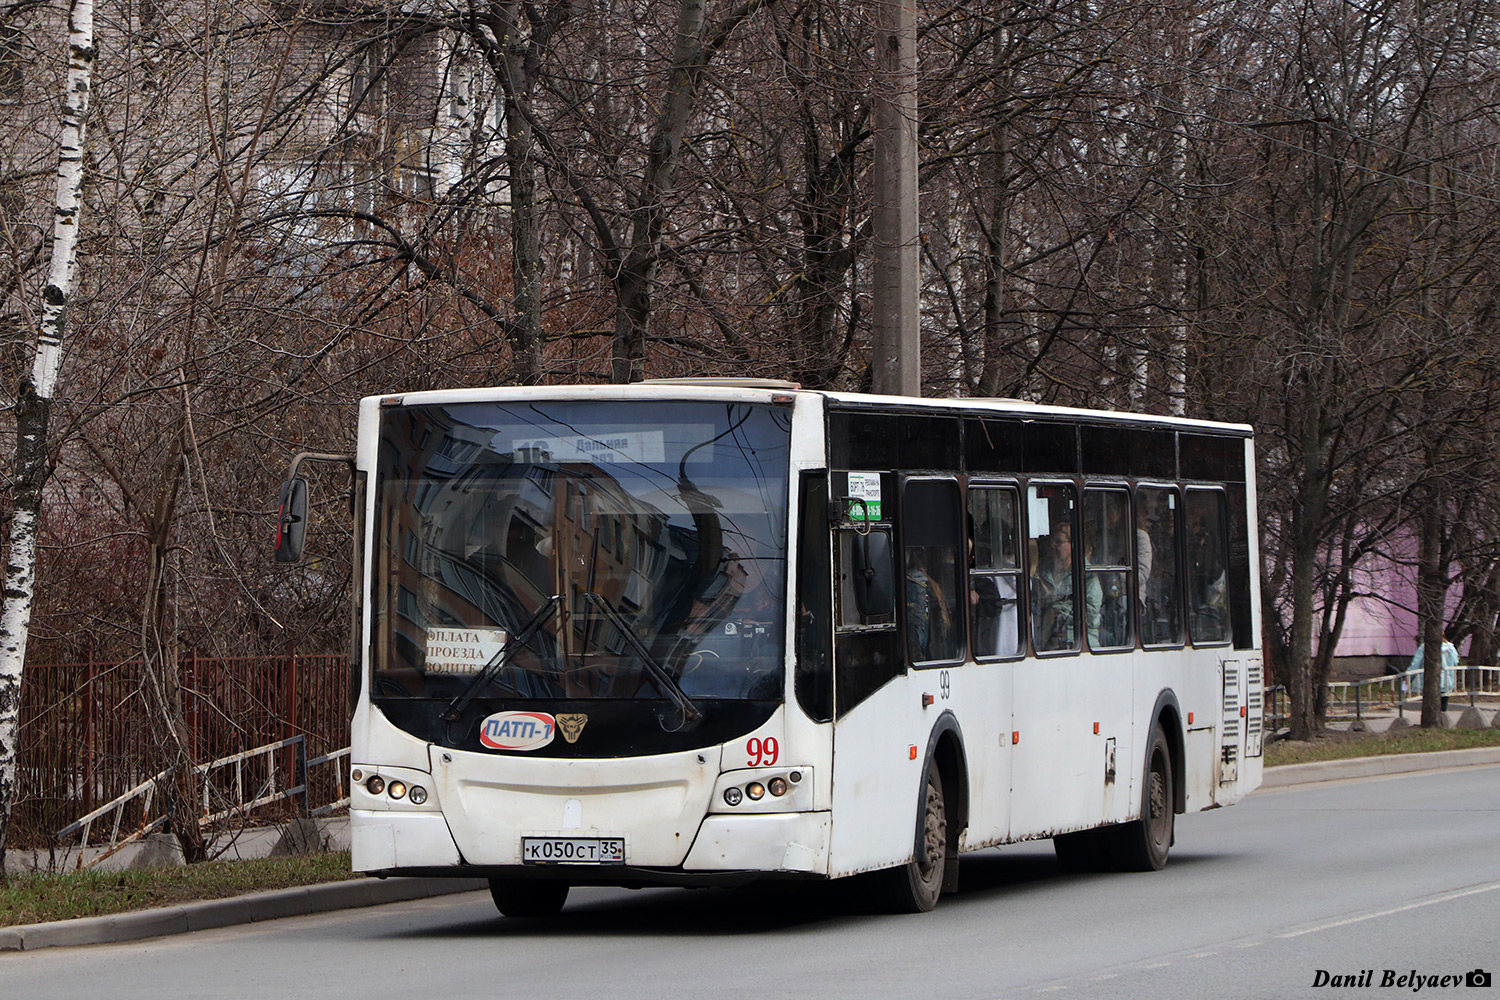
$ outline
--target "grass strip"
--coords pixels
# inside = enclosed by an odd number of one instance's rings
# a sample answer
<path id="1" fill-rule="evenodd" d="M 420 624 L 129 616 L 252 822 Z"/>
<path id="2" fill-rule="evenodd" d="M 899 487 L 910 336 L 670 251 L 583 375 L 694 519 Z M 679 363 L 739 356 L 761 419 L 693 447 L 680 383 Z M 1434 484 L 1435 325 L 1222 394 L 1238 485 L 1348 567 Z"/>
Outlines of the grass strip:
<path id="1" fill-rule="evenodd" d="M 208 862 L 195 865 L 125 871 L 98 871 L 11 873 L 6 885 L 0 885 L 0 926 L 12 926 L 126 912 L 356 878 L 350 867 L 350 852 L 344 851 L 290 857 Z"/>
<path id="2" fill-rule="evenodd" d="M 1427 729 L 1413 727 L 1389 733 L 1352 733 L 1330 730 L 1310 741 L 1277 740 L 1267 745 L 1265 752 L 1265 766 L 1274 766 L 1397 754 L 1420 753 L 1500 746 L 1500 729 L 1493 728 L 1470 730 L 1446 729 Z"/>

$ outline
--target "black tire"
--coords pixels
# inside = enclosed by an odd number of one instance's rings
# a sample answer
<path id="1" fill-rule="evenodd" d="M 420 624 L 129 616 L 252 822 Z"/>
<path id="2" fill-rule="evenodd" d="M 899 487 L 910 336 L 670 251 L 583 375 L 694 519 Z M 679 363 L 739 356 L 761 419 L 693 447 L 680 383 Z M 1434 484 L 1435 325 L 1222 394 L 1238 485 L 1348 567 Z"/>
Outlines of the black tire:
<path id="1" fill-rule="evenodd" d="M 543 918 L 557 916 L 563 908 L 569 892 L 569 883 L 553 880 L 490 878 L 489 885 L 492 898 L 500 913 L 508 917 L 529 918 Z"/>
<path id="2" fill-rule="evenodd" d="M 1174 802 L 1172 761 L 1164 730 L 1159 723 L 1154 728 L 1146 758 L 1145 779 L 1142 791 L 1141 815 L 1139 819 L 1110 829 L 1115 832 L 1113 850 L 1117 869 L 1124 871 L 1156 871 L 1165 868 L 1174 835 Z"/>
<path id="3" fill-rule="evenodd" d="M 947 818 L 942 779 L 936 768 L 932 767 L 928 774 L 924 799 L 924 814 L 912 860 L 898 867 L 878 873 L 884 907 L 891 912 L 912 913 L 931 911 L 942 893 L 948 859 Z"/>

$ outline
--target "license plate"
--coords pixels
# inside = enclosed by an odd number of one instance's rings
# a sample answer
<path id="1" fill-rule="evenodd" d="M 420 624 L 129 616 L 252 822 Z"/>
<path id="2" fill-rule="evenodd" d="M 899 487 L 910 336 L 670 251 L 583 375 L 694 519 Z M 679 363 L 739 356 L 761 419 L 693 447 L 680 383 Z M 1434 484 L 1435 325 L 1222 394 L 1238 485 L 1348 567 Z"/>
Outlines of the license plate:
<path id="1" fill-rule="evenodd" d="M 522 863 L 527 864 L 624 864 L 624 838 L 605 837 L 600 838 L 566 837 L 522 837 Z"/>

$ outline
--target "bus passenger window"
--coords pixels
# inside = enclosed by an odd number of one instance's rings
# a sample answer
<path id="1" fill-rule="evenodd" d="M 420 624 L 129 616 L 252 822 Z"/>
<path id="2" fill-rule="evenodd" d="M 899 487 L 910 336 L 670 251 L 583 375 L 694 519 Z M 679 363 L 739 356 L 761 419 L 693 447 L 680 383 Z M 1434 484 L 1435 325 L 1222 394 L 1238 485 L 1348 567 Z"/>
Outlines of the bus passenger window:
<path id="1" fill-rule="evenodd" d="M 906 648 L 911 663 L 948 662 L 963 659 L 965 644 L 965 622 L 962 602 L 962 565 L 958 557 L 962 541 L 958 487 L 955 481 L 912 479 L 905 484 L 902 497 L 901 518 L 903 550 Z"/>
<path id="2" fill-rule="evenodd" d="M 1131 589 L 1129 547 L 1129 495 L 1124 489 L 1087 489 L 1083 501 L 1085 589 L 1085 632 L 1091 649 L 1121 649 L 1134 646 L 1130 619 Z"/>
<path id="3" fill-rule="evenodd" d="M 1177 497 L 1174 490 L 1160 487 L 1139 487 L 1136 492 L 1137 563 L 1141 612 L 1141 637 L 1144 645 L 1173 645 L 1182 643 L 1181 605 L 1177 555 Z"/>
<path id="4" fill-rule="evenodd" d="M 1075 487 L 1070 484 L 1035 484 L 1028 487 L 1027 523 L 1033 549 L 1030 567 L 1030 613 L 1035 649 L 1040 652 L 1071 650 L 1079 649 L 1079 632 L 1075 618 L 1075 567 L 1074 542 L 1076 521 Z"/>
<path id="5" fill-rule="evenodd" d="M 1227 565 L 1224 538 L 1223 495 L 1220 490 L 1190 490 L 1185 497 L 1186 525 L 1186 577 L 1190 636 L 1194 643 L 1204 644 L 1224 642 L 1230 638 L 1227 592 Z"/>
<path id="6" fill-rule="evenodd" d="M 1015 490 L 1006 488 L 971 488 L 968 493 L 969 553 L 969 598 L 971 611 L 973 648 L 976 659 L 1017 656 L 1023 654 L 1025 637 L 1020 612 L 1020 570 L 1018 546 L 1018 498 Z"/>

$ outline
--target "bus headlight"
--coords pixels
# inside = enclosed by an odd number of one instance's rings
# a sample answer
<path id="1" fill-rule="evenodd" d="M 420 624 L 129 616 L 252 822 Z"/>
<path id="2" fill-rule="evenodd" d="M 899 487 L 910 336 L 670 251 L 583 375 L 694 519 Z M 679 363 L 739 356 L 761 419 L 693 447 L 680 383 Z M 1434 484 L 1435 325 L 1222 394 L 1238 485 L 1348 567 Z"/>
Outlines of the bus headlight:
<path id="1" fill-rule="evenodd" d="M 766 790 L 764 785 L 757 781 L 749 783 L 745 789 L 747 796 L 752 800 L 760 800 L 764 795 Z"/>
<path id="2" fill-rule="evenodd" d="M 368 792 L 373 795 L 379 795 L 385 790 L 386 784 L 384 779 L 378 775 L 373 775 L 368 780 L 365 786 Z"/>
<path id="3" fill-rule="evenodd" d="M 407 788 L 406 784 L 398 780 L 392 780 L 388 786 L 388 795 L 394 800 L 399 800 L 406 794 Z"/>
<path id="4" fill-rule="evenodd" d="M 427 800 L 428 794 L 425 788 L 419 785 L 411 786 L 408 796 L 409 801 L 415 805 L 423 805 Z"/>
<path id="5" fill-rule="evenodd" d="M 740 805 L 744 795 L 738 787 L 730 787 L 725 789 L 723 796 L 725 803 L 731 807 Z"/>
<path id="6" fill-rule="evenodd" d="M 767 787 L 773 797 L 780 797 L 786 794 L 788 787 L 787 781 L 783 778 L 778 776 L 771 778 L 767 783 Z"/>

